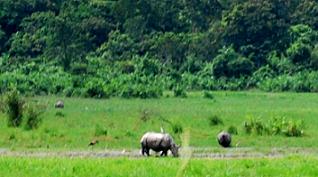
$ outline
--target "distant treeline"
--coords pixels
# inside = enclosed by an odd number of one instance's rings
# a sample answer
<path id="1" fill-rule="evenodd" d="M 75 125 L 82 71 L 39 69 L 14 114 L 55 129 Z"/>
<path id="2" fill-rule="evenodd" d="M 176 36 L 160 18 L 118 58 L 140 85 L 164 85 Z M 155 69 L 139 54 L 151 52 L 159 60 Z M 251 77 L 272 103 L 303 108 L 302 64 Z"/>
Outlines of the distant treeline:
<path id="1" fill-rule="evenodd" d="M 268 91 L 318 92 L 318 0 L 148 0 L 0 0 L 0 93 L 15 87 L 22 93 L 35 94 L 64 94 L 68 96 L 106 97 L 111 96 L 136 97 L 159 97 L 163 90 L 239 90 L 255 88 Z"/>

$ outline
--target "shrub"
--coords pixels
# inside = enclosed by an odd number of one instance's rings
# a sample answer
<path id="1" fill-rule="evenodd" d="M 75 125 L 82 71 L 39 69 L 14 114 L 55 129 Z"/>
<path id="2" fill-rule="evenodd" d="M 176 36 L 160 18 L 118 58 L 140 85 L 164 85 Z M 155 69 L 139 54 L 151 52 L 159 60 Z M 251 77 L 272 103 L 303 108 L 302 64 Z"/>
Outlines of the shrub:
<path id="1" fill-rule="evenodd" d="M 104 127 L 98 124 L 95 126 L 95 136 L 107 136 L 108 133 L 107 128 Z"/>
<path id="2" fill-rule="evenodd" d="M 265 131 L 265 127 L 266 127 L 260 119 L 255 119 L 252 117 L 253 118 L 249 118 L 249 120 L 245 121 L 243 125 L 244 125 L 244 129 L 247 134 L 251 134 L 253 132 L 257 134 L 258 135 L 263 135 L 264 131 Z"/>
<path id="3" fill-rule="evenodd" d="M 304 63 L 304 64 L 310 60 L 311 54 L 311 47 L 307 44 L 305 44 L 301 42 L 296 42 L 290 46 L 287 50 L 287 54 L 290 59 L 291 59 L 293 63 Z"/>
<path id="4" fill-rule="evenodd" d="M 134 72 L 135 71 L 135 67 L 133 62 L 131 61 L 122 61 L 115 63 L 117 64 L 120 71 L 125 74 L 129 74 Z"/>
<path id="5" fill-rule="evenodd" d="M 228 127 L 227 132 L 234 135 L 237 135 L 238 133 L 237 127 L 236 127 L 232 125 Z"/>
<path id="6" fill-rule="evenodd" d="M 146 55 L 142 57 L 138 56 L 134 56 L 133 59 L 136 60 L 136 64 L 135 68 L 137 68 L 137 72 L 142 73 L 146 75 L 157 75 L 159 74 L 161 69 L 161 65 L 159 61 L 156 59 L 148 55 L 148 52 Z"/>
<path id="7" fill-rule="evenodd" d="M 256 121 L 254 118 L 250 118 L 249 120 L 244 122 L 244 128 L 246 133 L 249 134 L 253 132 L 257 134 L 258 135 L 268 134 L 269 135 L 284 135 L 290 137 L 296 137 L 303 136 L 304 134 L 304 123 L 302 120 L 294 121 L 296 120 L 291 120 L 287 121 L 284 117 L 275 117 L 266 123 L 265 123 L 258 119 Z"/>
<path id="8" fill-rule="evenodd" d="M 12 134 L 10 134 L 8 138 L 10 141 L 15 140 L 16 140 L 16 136 L 13 132 Z"/>
<path id="9" fill-rule="evenodd" d="M 157 98 L 161 96 L 162 95 L 162 91 L 161 88 L 157 88 L 154 84 L 153 86 L 149 85 L 140 84 L 130 85 L 126 84 L 128 85 L 121 86 L 120 90 L 119 91 L 118 96 L 125 98 L 140 98 L 144 99 L 149 98 Z"/>
<path id="10" fill-rule="evenodd" d="M 318 68 L 318 45 L 314 45 L 316 46 L 314 47 L 311 53 L 311 65 L 313 69 L 317 70 Z"/>
<path id="11" fill-rule="evenodd" d="M 151 113 L 150 110 L 146 109 L 143 109 L 140 113 L 140 120 L 142 120 L 144 122 L 148 121 L 151 117 Z"/>
<path id="12" fill-rule="evenodd" d="M 178 123 L 173 123 L 172 125 L 172 129 L 175 134 L 179 134 L 183 133 L 183 128 L 181 124 L 177 122 Z"/>
<path id="13" fill-rule="evenodd" d="M 174 96 L 177 97 L 186 98 L 187 96 L 187 92 L 186 94 L 185 88 L 179 85 L 178 84 L 175 88 L 174 86 L 173 93 L 174 91 Z"/>
<path id="14" fill-rule="evenodd" d="M 78 88 L 74 89 L 71 96 L 74 97 L 84 97 L 86 94 L 86 90 L 81 88 Z M 66 94 L 65 96 L 67 96 Z"/>
<path id="15" fill-rule="evenodd" d="M 222 119 L 218 116 L 216 115 L 214 115 L 209 118 L 209 123 L 211 126 L 222 125 L 224 124 Z"/>
<path id="16" fill-rule="evenodd" d="M 293 75 L 285 74 L 286 75 L 281 75 L 272 79 L 266 79 L 259 84 L 258 87 L 263 90 L 268 91 L 286 91 L 305 92 L 314 92 L 318 90 L 318 85 L 316 81 L 318 78 L 318 72 L 314 71 L 309 72 L 305 71 L 303 71 Z"/>
<path id="17" fill-rule="evenodd" d="M 94 78 L 90 78 L 92 79 L 88 79 L 88 81 L 85 85 L 86 92 L 87 96 L 91 97 L 100 98 L 105 98 L 109 97 L 109 93 L 106 92 L 104 88 L 105 88 L 105 83 L 102 79 Z"/>
<path id="18" fill-rule="evenodd" d="M 251 122 L 249 121 L 245 121 L 243 125 L 244 129 L 246 134 L 251 134 L 252 132 L 253 126 Z"/>
<path id="19" fill-rule="evenodd" d="M 264 66 L 260 68 L 256 71 L 253 74 L 249 81 L 249 85 L 251 86 L 255 86 L 256 85 L 263 80 L 269 79 L 274 77 L 275 74 L 273 70 L 267 65 L 268 66 Z"/>
<path id="20" fill-rule="evenodd" d="M 63 112 L 59 111 L 58 110 L 55 114 L 56 117 L 65 117 L 65 114 Z"/>
<path id="21" fill-rule="evenodd" d="M 74 91 L 73 87 L 68 87 L 63 90 L 63 95 L 65 95 L 67 97 L 71 97 L 72 96 Z"/>
<path id="22" fill-rule="evenodd" d="M 282 131 L 285 136 L 292 137 L 299 137 L 304 135 L 304 122 L 302 121 L 289 121 L 286 125 Z"/>
<path id="23" fill-rule="evenodd" d="M 293 73 L 295 72 L 297 68 L 296 67 L 290 59 L 282 54 L 276 51 L 273 51 L 269 53 L 266 60 L 267 60 L 268 65 L 264 67 L 264 66 L 259 69 L 265 71 L 264 74 L 267 73 L 270 73 L 265 75 L 264 75 L 263 79 L 268 76 L 274 76 L 276 72 L 276 74 Z M 260 74 L 258 70 L 258 73 L 254 73 L 253 76 L 253 77 L 257 76 L 261 76 L 261 72 Z M 258 78 L 261 79 L 263 78 Z M 259 81 L 261 81 L 260 79 Z M 267 72 L 266 71 L 267 69 Z"/>
<path id="24" fill-rule="evenodd" d="M 26 107 L 25 114 L 26 123 L 25 125 L 25 129 L 30 130 L 38 128 L 42 120 L 41 118 L 41 114 L 43 114 L 45 109 L 44 105 L 40 105 L 38 104 L 36 105 L 28 103 Z"/>
<path id="25" fill-rule="evenodd" d="M 254 68 L 254 66 L 253 62 L 236 52 L 233 48 L 234 47 L 227 47 L 229 48 L 224 48 L 219 51 L 220 54 L 215 57 L 213 61 L 212 68 L 212 74 L 217 78 L 219 78 L 223 76 L 228 77 L 235 77 L 237 78 L 243 76 L 250 76 Z"/>
<path id="26" fill-rule="evenodd" d="M 181 85 L 187 86 L 186 87 L 186 89 L 193 90 L 202 90 L 202 85 L 200 84 L 200 80 L 201 78 L 194 74 L 188 73 L 183 73 L 182 76 L 181 83 L 180 81 Z M 175 82 L 172 82 L 172 86 L 174 83 Z"/>
<path id="27" fill-rule="evenodd" d="M 208 91 L 204 91 L 203 93 L 203 97 L 209 99 L 214 99 L 214 97 L 212 93 Z"/>
<path id="28" fill-rule="evenodd" d="M 125 134 L 125 136 L 130 137 L 134 137 L 134 133 L 131 131 L 127 130 Z"/>
<path id="29" fill-rule="evenodd" d="M 163 90 L 163 83 L 162 81 L 159 77 L 155 76 L 148 76 L 135 74 L 133 75 L 125 75 L 123 74 L 116 78 L 113 78 L 108 86 L 109 90 L 115 95 L 125 98 L 157 98 L 161 96 L 162 96 Z"/>
<path id="30" fill-rule="evenodd" d="M 304 132 L 304 126 L 305 128 L 304 121 L 300 120 L 286 120 L 286 118 L 282 117 L 273 117 L 269 123 L 270 131 L 268 132 L 272 135 L 276 135 L 281 134 L 286 136 L 293 137 L 303 136 Z"/>
<path id="31" fill-rule="evenodd" d="M 281 134 L 284 126 L 285 126 L 286 122 L 285 118 L 277 117 L 273 117 L 269 122 L 270 125 L 268 129 L 268 134 L 272 135 L 276 135 Z"/>
<path id="32" fill-rule="evenodd" d="M 186 57 L 186 61 L 183 64 L 180 69 L 181 72 L 187 72 L 193 74 L 194 74 L 202 69 L 202 66 L 205 66 L 202 64 L 202 60 L 201 60 L 195 56 L 194 55 L 190 55 Z"/>
<path id="33" fill-rule="evenodd" d="M 24 102 L 19 93 L 16 89 L 15 90 L 8 92 L 5 96 L 5 112 L 7 113 L 8 121 L 8 125 L 12 127 L 17 127 L 21 125 L 23 117 L 23 108 Z"/>
<path id="34" fill-rule="evenodd" d="M 0 113 L 3 112 L 1 113 L 5 113 L 5 106 L 3 98 L 0 97 Z"/>
<path id="35" fill-rule="evenodd" d="M 258 119 L 259 120 L 255 120 L 254 123 L 254 129 L 256 134 L 259 135 L 263 135 L 263 134 L 265 130 L 265 126 L 262 121 Z"/>
<path id="36" fill-rule="evenodd" d="M 127 59 L 132 58 L 132 55 L 136 52 L 136 48 L 135 43 L 131 37 L 127 34 L 123 34 L 117 30 L 113 31 L 108 35 L 109 39 L 97 49 L 97 52 L 98 56 L 106 60 L 118 61 Z"/>

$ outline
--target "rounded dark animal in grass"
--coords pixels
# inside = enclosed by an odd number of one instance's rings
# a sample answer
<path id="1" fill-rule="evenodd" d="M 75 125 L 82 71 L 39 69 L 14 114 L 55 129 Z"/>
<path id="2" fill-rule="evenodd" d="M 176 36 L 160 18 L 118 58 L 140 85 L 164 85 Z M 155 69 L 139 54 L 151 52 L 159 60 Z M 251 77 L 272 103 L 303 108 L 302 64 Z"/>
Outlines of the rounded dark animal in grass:
<path id="1" fill-rule="evenodd" d="M 223 131 L 219 133 L 217 137 L 218 142 L 221 146 L 226 147 L 230 147 L 231 145 L 231 137 L 230 133 Z"/>
<path id="2" fill-rule="evenodd" d="M 55 107 L 56 108 L 64 108 L 64 102 L 60 100 L 56 102 Z"/>
<path id="3" fill-rule="evenodd" d="M 175 144 L 173 139 L 169 134 L 165 133 L 163 133 L 149 132 L 144 134 L 140 141 L 141 145 L 142 156 L 146 154 L 147 156 L 151 155 L 149 153 L 150 149 L 155 150 L 153 151 L 160 152 L 161 150 L 161 156 L 167 156 L 168 151 L 169 149 L 174 157 L 178 157 L 178 153 L 179 147 Z"/>

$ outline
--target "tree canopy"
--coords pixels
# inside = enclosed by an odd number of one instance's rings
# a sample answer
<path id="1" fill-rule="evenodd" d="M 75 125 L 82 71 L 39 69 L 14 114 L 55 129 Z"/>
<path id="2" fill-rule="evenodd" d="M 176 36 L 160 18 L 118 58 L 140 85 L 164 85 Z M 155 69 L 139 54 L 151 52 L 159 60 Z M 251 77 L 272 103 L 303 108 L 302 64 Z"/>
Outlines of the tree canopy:
<path id="1" fill-rule="evenodd" d="M 314 75 L 318 67 L 318 2 L 314 0 L 292 1 L 276 0 L 156 0 L 16 0 L 1 0 L 0 5 L 0 79 L 3 84 L 0 90 L 4 91 L 10 86 L 21 82 L 35 85 L 38 81 L 27 81 L 17 78 L 12 80 L 8 79 L 10 75 L 29 78 L 31 73 L 40 77 L 58 70 L 63 77 L 71 78 L 69 85 L 57 86 L 61 92 L 78 88 L 85 88 L 89 79 L 93 78 L 100 87 L 107 87 L 107 92 L 113 93 L 120 84 L 124 85 L 134 81 L 138 84 L 148 83 L 155 80 L 154 86 L 161 85 L 165 89 L 171 89 L 181 86 L 188 89 L 245 89 L 253 87 L 269 87 L 267 81 L 274 85 L 277 77 L 290 75 L 295 76 L 301 72 L 301 75 Z M 40 92 L 50 92 L 48 88 L 34 88 Z M 262 77 L 255 78 L 262 75 L 267 76 L 266 83 Z M 314 86 L 308 86 L 310 91 L 315 91 Z M 84 80 L 78 80 L 79 74 Z M 118 79 L 119 73 L 124 78 Z"/>

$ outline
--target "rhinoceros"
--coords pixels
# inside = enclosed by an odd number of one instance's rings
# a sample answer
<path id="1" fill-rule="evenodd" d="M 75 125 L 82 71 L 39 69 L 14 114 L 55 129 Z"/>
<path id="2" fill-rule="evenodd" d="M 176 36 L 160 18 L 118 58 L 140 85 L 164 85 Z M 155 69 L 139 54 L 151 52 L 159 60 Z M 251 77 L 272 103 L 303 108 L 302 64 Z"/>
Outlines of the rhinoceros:
<path id="1" fill-rule="evenodd" d="M 149 150 L 151 149 L 157 152 L 160 152 L 161 150 L 161 156 L 165 155 L 166 157 L 167 155 L 168 150 L 170 150 L 173 156 L 176 157 L 178 156 L 179 145 L 178 147 L 174 142 L 173 138 L 167 133 L 162 133 L 150 132 L 146 132 L 142 137 L 140 141 L 142 150 L 141 148 L 142 155 L 146 155 L 149 156 Z"/>
<path id="2" fill-rule="evenodd" d="M 60 100 L 56 102 L 55 107 L 56 108 L 64 108 L 64 102 Z"/>
<path id="3" fill-rule="evenodd" d="M 231 135 L 227 132 L 223 131 L 219 133 L 217 137 L 218 142 L 221 146 L 226 147 L 230 147 L 231 143 Z"/>

